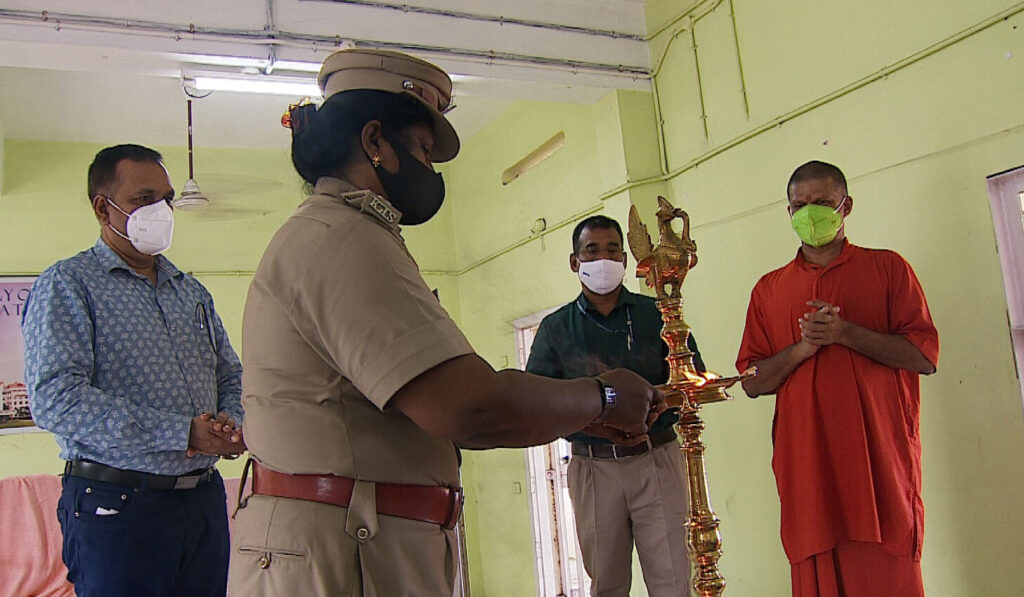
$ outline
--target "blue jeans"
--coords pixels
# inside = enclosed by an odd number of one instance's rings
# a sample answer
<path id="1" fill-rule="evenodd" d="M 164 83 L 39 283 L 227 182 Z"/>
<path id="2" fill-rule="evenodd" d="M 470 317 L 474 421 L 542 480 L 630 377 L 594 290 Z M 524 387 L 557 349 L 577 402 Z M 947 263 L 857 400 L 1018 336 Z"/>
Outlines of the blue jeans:
<path id="1" fill-rule="evenodd" d="M 62 495 L 58 503 L 57 514 L 63 534 L 63 559 L 68 568 L 68 578 L 74 585 L 78 597 L 134 597 L 151 596 L 224 597 L 226 593 L 227 571 L 230 546 L 224 485 L 218 472 L 209 481 L 189 490 L 141 491 L 113 484 L 70 476 L 64 476 Z"/>

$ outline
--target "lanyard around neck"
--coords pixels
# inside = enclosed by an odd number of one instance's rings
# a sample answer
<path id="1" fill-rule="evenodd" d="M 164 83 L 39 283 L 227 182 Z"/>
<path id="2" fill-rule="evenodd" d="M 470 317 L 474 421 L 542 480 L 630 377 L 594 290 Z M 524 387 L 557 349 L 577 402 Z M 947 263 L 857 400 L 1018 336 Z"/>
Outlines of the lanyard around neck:
<path id="1" fill-rule="evenodd" d="M 627 321 L 627 330 L 617 330 L 609 328 L 598 321 L 588 312 L 582 303 L 582 299 L 577 299 L 576 305 L 583 316 L 600 329 L 606 332 L 615 334 L 624 332 L 627 336 L 627 350 L 631 351 L 633 340 L 633 333 L 630 309 L 628 303 L 625 306 Z"/>

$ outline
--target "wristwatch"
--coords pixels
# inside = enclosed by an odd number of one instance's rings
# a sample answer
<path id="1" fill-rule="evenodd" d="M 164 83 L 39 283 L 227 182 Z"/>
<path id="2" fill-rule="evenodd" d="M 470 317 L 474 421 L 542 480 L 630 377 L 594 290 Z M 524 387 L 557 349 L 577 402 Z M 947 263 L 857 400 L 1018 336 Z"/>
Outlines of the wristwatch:
<path id="1" fill-rule="evenodd" d="M 604 421 L 608 415 L 615 407 L 617 403 L 617 392 L 613 386 L 605 382 L 598 377 L 594 377 L 599 387 L 602 406 L 602 410 L 594 422 L 599 423 Z"/>

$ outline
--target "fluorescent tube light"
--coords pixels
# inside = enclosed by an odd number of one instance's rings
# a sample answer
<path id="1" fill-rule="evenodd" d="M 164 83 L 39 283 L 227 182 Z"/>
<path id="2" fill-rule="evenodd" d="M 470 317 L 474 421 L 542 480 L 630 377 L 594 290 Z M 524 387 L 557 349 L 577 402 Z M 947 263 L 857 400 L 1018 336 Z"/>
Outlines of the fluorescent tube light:
<path id="1" fill-rule="evenodd" d="M 195 76 L 191 86 L 198 90 L 225 91 L 288 95 L 299 97 L 319 98 L 322 94 L 316 81 L 269 79 L 263 79 L 255 77 L 249 78 Z"/>
<path id="2" fill-rule="evenodd" d="M 167 55 L 172 59 L 187 63 L 218 67 L 245 68 L 255 68 L 263 71 L 269 67 L 273 70 L 283 70 L 287 71 L 317 73 L 322 65 L 318 62 L 286 60 L 276 60 L 272 61 L 266 58 L 258 58 L 239 56 L 188 54 L 172 53 Z"/>
<path id="3" fill-rule="evenodd" d="M 504 171 L 502 175 L 501 182 L 503 186 L 509 184 L 529 170 L 546 160 L 563 147 L 565 143 L 565 135 L 563 131 L 559 132 L 519 161 Z"/>
<path id="4" fill-rule="evenodd" d="M 268 60 L 264 58 L 258 58 L 238 56 L 171 53 L 167 55 L 173 59 L 185 63 L 212 66 L 239 68 L 258 68 L 262 70 L 267 65 Z"/>
<path id="5" fill-rule="evenodd" d="M 321 67 L 321 63 L 281 60 L 276 60 L 273 64 L 273 68 L 276 70 L 282 70 L 300 72 L 318 73 Z"/>

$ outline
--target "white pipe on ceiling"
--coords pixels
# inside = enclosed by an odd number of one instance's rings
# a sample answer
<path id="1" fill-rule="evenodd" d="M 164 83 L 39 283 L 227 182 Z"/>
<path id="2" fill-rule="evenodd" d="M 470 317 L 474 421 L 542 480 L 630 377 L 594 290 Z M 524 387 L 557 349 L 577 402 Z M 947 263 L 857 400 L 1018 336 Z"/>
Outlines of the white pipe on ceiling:
<path id="1" fill-rule="evenodd" d="M 456 59 L 545 68 L 555 68 L 575 73 L 581 71 L 631 78 L 635 80 L 651 79 L 651 70 L 643 66 L 612 64 L 499 51 L 464 48 L 451 48 L 426 44 L 415 44 L 302 33 L 270 29 L 256 30 L 198 26 L 192 23 L 186 25 L 134 19 L 125 19 L 79 14 L 0 9 L 0 23 L 52 27 L 59 31 L 64 29 L 110 33 L 124 35 L 156 35 L 177 40 L 188 39 L 219 41 L 248 45 L 287 46 L 318 50 L 328 47 L 339 47 L 347 41 L 359 46 L 384 48 L 417 53 L 429 53 Z"/>

